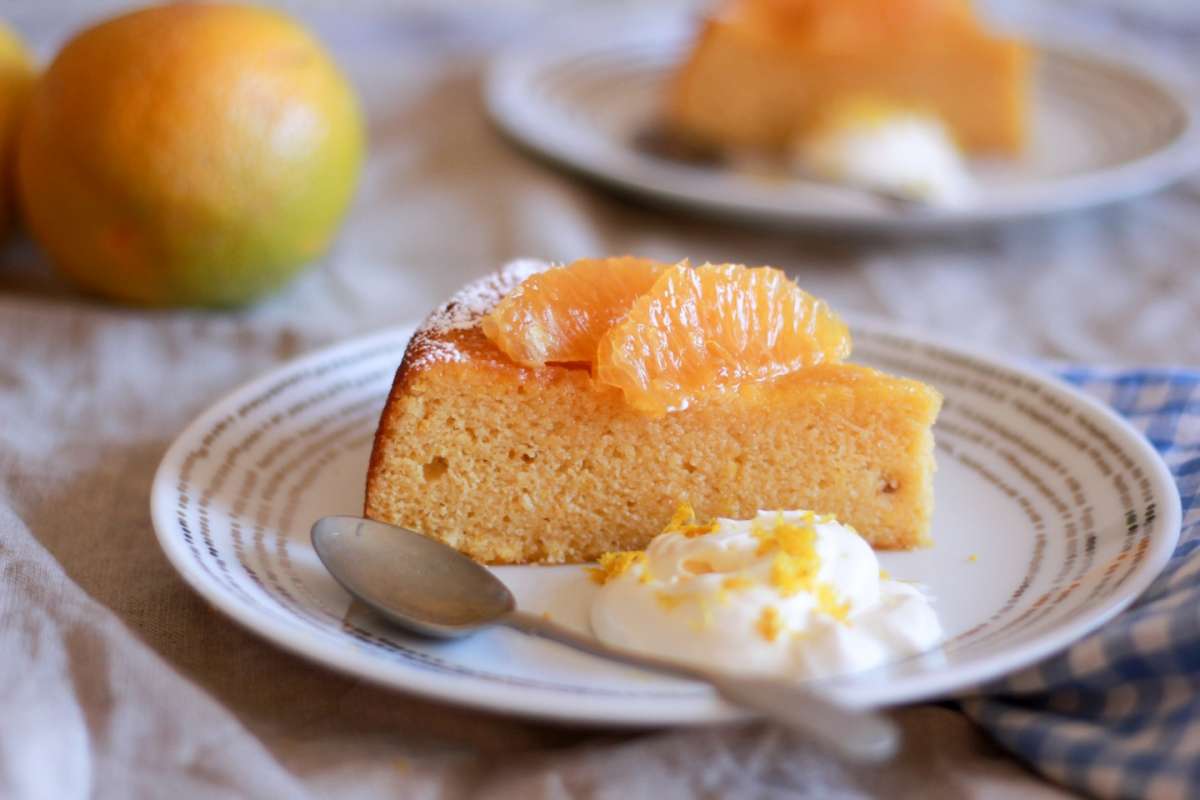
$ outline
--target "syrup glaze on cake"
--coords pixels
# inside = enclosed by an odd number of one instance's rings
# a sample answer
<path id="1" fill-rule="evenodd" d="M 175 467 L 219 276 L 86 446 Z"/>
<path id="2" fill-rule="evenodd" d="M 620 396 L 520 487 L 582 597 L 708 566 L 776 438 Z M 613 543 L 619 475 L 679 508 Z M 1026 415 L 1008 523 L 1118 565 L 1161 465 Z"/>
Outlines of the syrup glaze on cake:
<path id="1" fill-rule="evenodd" d="M 908 548 L 927 543 L 932 504 L 933 441 L 931 427 L 941 403 L 938 393 L 925 385 L 852 364 L 822 364 L 728 397 L 656 418 L 630 408 L 619 390 L 595 381 L 586 367 L 560 364 L 530 369 L 513 363 L 481 332 L 480 319 L 527 276 L 550 265 L 520 260 L 464 288 L 431 316 L 410 342 L 380 420 L 368 474 L 365 516 L 421 531 L 488 563 L 560 563 L 592 560 L 608 551 L 642 549 L 662 528 L 678 502 L 690 502 L 701 516 L 747 517 L 761 508 L 814 508 L 851 524 L 876 547 Z"/>

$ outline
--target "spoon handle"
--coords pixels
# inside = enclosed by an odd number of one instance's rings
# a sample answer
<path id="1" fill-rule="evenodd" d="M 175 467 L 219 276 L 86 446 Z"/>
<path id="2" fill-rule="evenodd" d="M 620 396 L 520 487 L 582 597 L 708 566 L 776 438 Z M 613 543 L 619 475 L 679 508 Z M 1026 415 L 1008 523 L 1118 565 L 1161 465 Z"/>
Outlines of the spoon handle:
<path id="1" fill-rule="evenodd" d="M 783 724 L 832 749 L 849 759 L 864 763 L 885 761 L 897 751 L 900 733 L 892 721 L 877 713 L 849 708 L 827 698 L 797 682 L 708 670 L 674 661 L 609 646 L 596 639 L 542 617 L 513 610 L 496 622 L 527 634 L 555 641 L 593 655 L 662 673 L 708 683 L 729 701 Z"/>

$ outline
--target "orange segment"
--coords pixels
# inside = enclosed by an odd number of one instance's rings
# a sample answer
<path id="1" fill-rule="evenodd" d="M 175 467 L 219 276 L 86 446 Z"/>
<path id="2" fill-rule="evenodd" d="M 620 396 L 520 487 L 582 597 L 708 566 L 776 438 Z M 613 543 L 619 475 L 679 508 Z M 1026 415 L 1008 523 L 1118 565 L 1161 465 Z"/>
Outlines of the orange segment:
<path id="1" fill-rule="evenodd" d="M 626 317 L 600 339 L 594 373 L 599 381 L 621 388 L 628 403 L 643 412 L 656 415 L 684 408 L 698 400 L 735 391 L 743 385 L 764 381 L 819 363 L 840 361 L 850 354 L 850 337 L 846 326 L 822 300 L 816 299 L 796 286 L 782 271 L 773 268 L 707 264 L 694 270 L 680 264 L 665 271 L 648 291 L 636 300 Z"/>
<path id="2" fill-rule="evenodd" d="M 647 259 L 626 256 L 600 259 L 584 259 L 531 276 L 499 303 L 481 322 L 483 333 L 515 362 L 526 366 L 537 367 L 549 362 L 592 362 L 601 336 L 626 314 L 636 298 L 648 290 L 668 265 Z"/>

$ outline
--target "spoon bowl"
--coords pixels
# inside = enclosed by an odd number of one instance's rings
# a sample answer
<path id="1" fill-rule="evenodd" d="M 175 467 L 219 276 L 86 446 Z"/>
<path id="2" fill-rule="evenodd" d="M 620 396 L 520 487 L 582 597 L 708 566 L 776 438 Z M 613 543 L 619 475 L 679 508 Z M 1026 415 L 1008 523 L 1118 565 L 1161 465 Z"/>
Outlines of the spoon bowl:
<path id="1" fill-rule="evenodd" d="M 312 528 L 312 541 L 319 558 L 342 587 L 393 622 L 413 632 L 433 638 L 459 638 L 494 623 L 517 607 L 514 597 L 502 581 L 481 564 L 438 541 L 406 529 L 352 516 L 333 516 L 321 519 Z"/>

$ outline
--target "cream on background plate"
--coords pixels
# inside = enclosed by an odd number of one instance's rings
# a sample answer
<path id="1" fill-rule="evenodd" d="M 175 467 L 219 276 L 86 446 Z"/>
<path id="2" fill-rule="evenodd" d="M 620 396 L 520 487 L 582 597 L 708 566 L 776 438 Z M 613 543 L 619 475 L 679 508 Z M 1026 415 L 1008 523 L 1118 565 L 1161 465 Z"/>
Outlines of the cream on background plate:
<path id="1" fill-rule="evenodd" d="M 1165 186 L 1200 165 L 1200 149 L 1192 107 L 1169 85 L 1140 67 L 1070 45 L 1038 45 L 1032 84 L 1031 136 L 1027 152 L 1019 159 L 971 160 L 973 202 L 960 208 L 924 208 L 898 204 L 854 190 L 776 175 L 769 177 L 723 166 L 692 165 L 655 156 L 636 144 L 658 118 L 665 83 L 690 47 L 698 29 L 697 21 L 681 14 L 594 16 L 588 22 L 519 43 L 492 62 L 484 91 L 491 116 L 511 138 L 555 162 L 619 190 L 653 201 L 719 216 L 745 218 L 779 225 L 870 230 L 904 233 L 935 231 L 1077 209 L 1137 196 Z"/>
<path id="2" fill-rule="evenodd" d="M 390 629 L 357 606 L 321 566 L 309 542 L 309 527 L 322 515 L 360 513 L 365 475 L 376 423 L 411 328 L 355 340 L 299 359 L 231 393 L 195 420 L 169 448 L 154 479 L 151 504 L 154 526 L 163 550 L 187 582 L 216 608 L 260 635 L 315 662 L 391 687 L 445 701 L 534 717 L 635 725 L 702 723 L 738 715 L 706 687 L 621 667 L 501 628 L 451 643 L 420 640 Z M 931 652 L 865 673 L 829 681 L 823 686 L 847 703 L 865 706 L 887 705 L 954 695 L 1064 648 L 1117 613 L 1145 589 L 1172 552 L 1180 530 L 1180 500 L 1167 468 L 1143 437 L 1107 408 L 1060 382 L 1016 364 L 937 343 L 875 322 L 856 321 L 854 360 L 933 383 L 946 397 L 936 431 L 938 464 L 933 548 L 907 553 L 881 553 L 881 565 L 893 575 L 927 585 L 946 634 L 943 644 Z M 580 566 L 497 568 L 525 608 L 584 629 L 594 585 Z"/>

